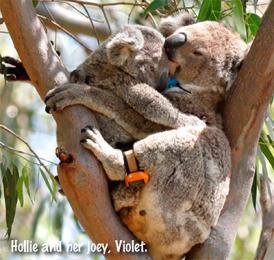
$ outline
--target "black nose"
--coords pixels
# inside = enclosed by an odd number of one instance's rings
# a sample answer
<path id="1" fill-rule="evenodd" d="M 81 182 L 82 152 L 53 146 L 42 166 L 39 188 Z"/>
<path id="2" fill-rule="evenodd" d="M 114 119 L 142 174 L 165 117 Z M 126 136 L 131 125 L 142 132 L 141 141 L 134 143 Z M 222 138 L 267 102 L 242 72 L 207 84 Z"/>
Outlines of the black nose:
<path id="1" fill-rule="evenodd" d="M 173 58 L 172 57 L 174 54 L 175 49 L 183 45 L 184 45 L 187 40 L 187 37 L 185 33 L 178 33 L 180 34 L 173 35 L 167 38 L 164 43 L 164 48 L 166 53 L 169 58 Z"/>

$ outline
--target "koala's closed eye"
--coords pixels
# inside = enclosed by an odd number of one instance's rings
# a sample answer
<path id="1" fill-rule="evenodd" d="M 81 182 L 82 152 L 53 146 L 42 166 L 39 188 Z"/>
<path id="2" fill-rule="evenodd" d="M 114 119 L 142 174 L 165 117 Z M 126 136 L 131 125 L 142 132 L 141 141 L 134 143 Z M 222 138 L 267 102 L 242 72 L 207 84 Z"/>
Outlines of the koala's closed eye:
<path id="1" fill-rule="evenodd" d="M 196 56 L 203 56 L 203 53 L 202 52 L 198 50 L 194 50 L 192 53 Z"/>

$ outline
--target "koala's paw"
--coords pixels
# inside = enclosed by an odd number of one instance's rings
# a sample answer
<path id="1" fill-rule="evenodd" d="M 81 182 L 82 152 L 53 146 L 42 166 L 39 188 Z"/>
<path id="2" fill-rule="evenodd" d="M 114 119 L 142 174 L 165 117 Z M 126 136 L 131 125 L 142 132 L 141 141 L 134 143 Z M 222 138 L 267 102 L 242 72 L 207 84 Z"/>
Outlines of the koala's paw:
<path id="1" fill-rule="evenodd" d="M 46 107 L 45 109 L 47 113 L 49 113 L 62 110 L 66 107 L 72 105 L 78 104 L 80 103 L 79 98 L 84 95 L 83 92 L 83 88 L 75 84 L 64 84 L 66 85 L 59 86 L 53 89 L 48 92 L 45 99 Z"/>
<path id="2" fill-rule="evenodd" d="M 88 74 L 87 76 L 87 72 L 81 69 L 77 69 L 73 71 L 72 71 L 70 75 L 70 82 L 72 83 L 85 84 L 90 85 L 92 82 L 91 78 Z"/>
<path id="3" fill-rule="evenodd" d="M 81 141 L 80 142 L 85 148 L 93 152 L 96 157 L 100 160 L 104 160 L 104 158 L 108 156 L 109 152 L 109 150 L 113 148 L 106 142 L 97 128 L 93 126 L 87 126 L 81 130 L 82 135 L 83 137 Z"/>

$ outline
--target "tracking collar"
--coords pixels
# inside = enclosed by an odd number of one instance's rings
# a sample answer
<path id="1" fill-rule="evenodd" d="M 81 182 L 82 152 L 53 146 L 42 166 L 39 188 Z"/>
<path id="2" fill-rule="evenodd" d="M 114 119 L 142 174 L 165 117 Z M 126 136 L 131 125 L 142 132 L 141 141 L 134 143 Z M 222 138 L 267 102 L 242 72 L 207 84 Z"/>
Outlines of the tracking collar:
<path id="1" fill-rule="evenodd" d="M 147 172 L 140 168 L 138 160 L 136 158 L 133 150 L 129 150 L 125 152 L 123 152 L 124 163 L 126 171 L 125 182 L 126 186 L 129 187 L 143 186 L 148 182 L 149 178 L 149 176 Z"/>

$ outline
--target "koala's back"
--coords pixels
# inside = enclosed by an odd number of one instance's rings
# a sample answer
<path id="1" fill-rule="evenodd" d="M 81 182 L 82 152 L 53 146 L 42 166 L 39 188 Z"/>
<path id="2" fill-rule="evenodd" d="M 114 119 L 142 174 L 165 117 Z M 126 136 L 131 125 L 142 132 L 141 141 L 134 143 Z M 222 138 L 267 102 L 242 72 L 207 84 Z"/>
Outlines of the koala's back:
<path id="1" fill-rule="evenodd" d="M 222 131 L 214 127 L 205 127 L 189 128 L 185 127 L 176 130 L 172 130 L 152 135 L 136 143 L 134 147 L 135 154 L 140 163 L 150 174 L 150 181 L 144 188 L 135 193 L 131 201 L 132 207 L 127 208 L 127 213 L 120 215 L 123 221 L 138 238 L 148 243 L 154 258 L 166 255 L 174 255 L 176 260 L 188 251 L 194 245 L 203 242 L 208 236 L 212 227 L 216 224 L 228 191 L 230 162 L 229 144 Z M 119 194 L 114 194 L 117 209 L 121 200 L 124 204 L 124 198 L 118 198 Z M 119 190 L 120 195 L 124 193 Z"/>
<path id="2" fill-rule="evenodd" d="M 95 112 L 99 127 L 104 137 L 111 145 L 116 146 L 116 143 L 123 143 L 136 141 L 150 134 L 166 129 L 165 127 L 158 125 L 143 117 L 126 103 L 127 91 L 130 91 L 130 87 L 142 83 L 148 84 L 153 88 L 157 86 L 156 77 L 158 80 L 157 70 L 159 61 L 162 60 L 162 47 L 164 40 L 163 36 L 157 31 L 148 27 L 137 25 L 132 26 L 127 26 L 110 37 L 85 60 L 85 62 L 78 66 L 76 70 L 71 73 L 71 82 L 84 83 L 89 85 L 112 93 L 114 98 L 106 103 L 116 103 L 119 107 L 113 109 L 119 113 L 125 118 L 128 123 L 126 126 L 118 125 L 115 119 L 106 117 L 102 114 Z M 124 65 L 119 63 L 124 59 L 119 56 L 129 55 L 130 51 L 125 49 L 127 44 L 130 48 L 138 48 L 130 53 L 130 59 L 126 60 Z M 133 46 L 136 44 L 142 45 L 138 40 L 138 33 L 142 35 L 143 46 Z M 134 133 L 127 131 L 131 127 L 135 129 Z M 126 34 L 126 38 L 122 37 Z"/>

